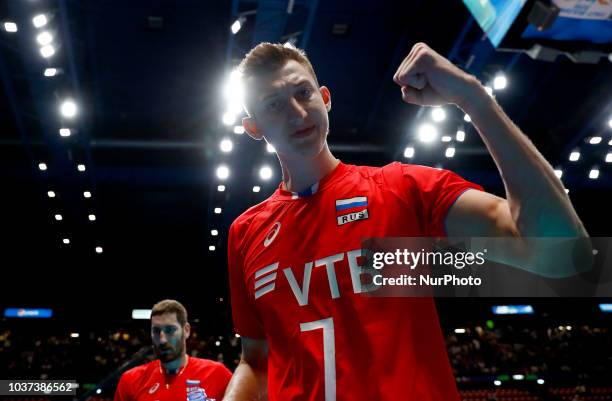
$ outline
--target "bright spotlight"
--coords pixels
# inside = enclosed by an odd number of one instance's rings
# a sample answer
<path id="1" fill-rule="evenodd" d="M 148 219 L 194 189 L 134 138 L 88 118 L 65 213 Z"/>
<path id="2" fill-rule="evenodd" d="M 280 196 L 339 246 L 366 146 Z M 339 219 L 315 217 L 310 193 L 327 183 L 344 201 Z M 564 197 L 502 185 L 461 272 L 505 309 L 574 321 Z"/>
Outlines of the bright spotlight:
<path id="1" fill-rule="evenodd" d="M 47 77 L 52 77 L 56 75 L 57 73 L 57 69 L 55 68 L 46 68 L 44 71 L 44 76 Z"/>
<path id="2" fill-rule="evenodd" d="M 591 169 L 589 173 L 589 178 L 592 179 L 596 179 L 599 177 L 600 173 L 599 169 L 595 167 Z"/>
<path id="3" fill-rule="evenodd" d="M 40 52 L 43 58 L 48 58 L 54 55 L 55 53 L 55 48 L 51 45 L 47 45 L 40 48 Z"/>
<path id="4" fill-rule="evenodd" d="M 230 139 L 224 138 L 220 143 L 220 148 L 222 152 L 227 153 L 231 152 L 233 148 L 233 143 Z"/>
<path id="5" fill-rule="evenodd" d="M 485 90 L 489 96 L 493 96 L 493 88 L 489 86 L 485 86 Z"/>
<path id="6" fill-rule="evenodd" d="M 231 30 L 233 34 L 237 34 L 240 30 L 242 26 L 246 20 L 246 18 L 242 17 L 240 17 L 234 21 L 231 26 Z"/>
<path id="7" fill-rule="evenodd" d="M 427 123 L 424 123 L 419 127 L 418 132 L 418 137 L 420 141 L 425 143 L 429 143 L 433 141 L 437 138 L 438 134 L 437 129 L 432 125 Z"/>
<path id="8" fill-rule="evenodd" d="M 502 90 L 506 88 L 507 86 L 507 78 L 502 74 L 498 74 L 494 79 L 493 84 L 493 88 L 496 90 Z"/>
<path id="9" fill-rule="evenodd" d="M 252 192 L 256 193 L 260 192 L 261 189 L 260 186 L 254 186 L 253 185 Z"/>
<path id="10" fill-rule="evenodd" d="M 271 144 L 267 143 L 266 145 L 266 149 L 268 153 L 275 153 L 275 149 Z"/>
<path id="11" fill-rule="evenodd" d="M 4 22 L 4 28 L 6 32 L 13 33 L 18 31 L 18 28 L 16 23 L 12 22 Z"/>
<path id="12" fill-rule="evenodd" d="M 557 178 L 561 179 L 563 174 L 563 171 L 560 169 L 555 169 L 554 172 Z"/>
<path id="13" fill-rule="evenodd" d="M 229 177 L 230 173 L 228 166 L 222 165 L 218 167 L 216 171 L 217 178 L 222 179 L 220 180 L 225 180 Z"/>
<path id="14" fill-rule="evenodd" d="M 46 16 L 47 15 L 41 14 L 37 15 L 32 19 L 33 24 L 36 28 L 40 28 L 44 26 L 48 23 L 48 20 Z"/>
<path id="15" fill-rule="evenodd" d="M 578 151 L 573 151 L 570 153 L 569 160 L 573 162 L 580 160 L 580 152 Z"/>
<path id="16" fill-rule="evenodd" d="M 445 120 L 446 118 L 446 113 L 443 108 L 438 107 L 434 107 L 431 112 L 431 116 L 433 121 L 436 122 L 440 122 Z"/>
<path id="17" fill-rule="evenodd" d="M 409 146 L 405 148 L 404 153 L 404 157 L 406 158 L 410 158 L 414 157 L 415 151 L 414 147 L 410 146 Z"/>
<path id="18" fill-rule="evenodd" d="M 601 143 L 602 139 L 602 137 L 598 136 L 594 136 L 589 139 L 589 143 L 595 145 Z"/>
<path id="19" fill-rule="evenodd" d="M 71 134 L 71 130 L 67 128 L 61 128 L 59 131 L 60 136 L 65 137 L 69 137 Z"/>
<path id="20" fill-rule="evenodd" d="M 452 158 L 455 154 L 455 148 L 453 147 L 448 147 L 445 152 L 445 156 L 448 158 Z"/>
<path id="21" fill-rule="evenodd" d="M 239 134 L 237 135 L 244 134 L 245 132 L 245 130 L 243 126 L 241 125 L 236 125 L 233 130 L 234 134 Z"/>
<path id="22" fill-rule="evenodd" d="M 66 117 L 67 118 L 72 118 L 76 115 L 77 111 L 77 107 L 75 102 L 73 100 L 69 99 L 67 100 L 66 100 L 61 104 L 60 109 L 62 116 Z"/>
<path id="23" fill-rule="evenodd" d="M 465 131 L 461 130 L 458 130 L 456 133 L 456 140 L 459 142 L 463 142 L 465 139 Z"/>
<path id="24" fill-rule="evenodd" d="M 228 111 L 224 113 L 222 117 L 222 120 L 225 125 L 233 125 L 236 120 L 236 115 L 230 111 Z"/>
<path id="25" fill-rule="evenodd" d="M 53 41 L 53 37 L 49 31 L 44 31 L 37 35 L 36 39 L 38 43 L 42 46 L 44 46 L 48 45 Z"/>
<path id="26" fill-rule="evenodd" d="M 225 189 L 225 185 L 218 185 L 217 190 L 219 192 L 224 192 L 226 188 Z"/>
<path id="27" fill-rule="evenodd" d="M 260 178 L 264 180 L 269 180 L 272 176 L 272 169 L 268 166 L 264 166 L 260 168 L 259 173 Z"/>
<path id="28" fill-rule="evenodd" d="M 471 117 L 467 114 L 465 114 L 464 117 L 464 121 L 469 123 L 470 121 L 471 123 Z"/>

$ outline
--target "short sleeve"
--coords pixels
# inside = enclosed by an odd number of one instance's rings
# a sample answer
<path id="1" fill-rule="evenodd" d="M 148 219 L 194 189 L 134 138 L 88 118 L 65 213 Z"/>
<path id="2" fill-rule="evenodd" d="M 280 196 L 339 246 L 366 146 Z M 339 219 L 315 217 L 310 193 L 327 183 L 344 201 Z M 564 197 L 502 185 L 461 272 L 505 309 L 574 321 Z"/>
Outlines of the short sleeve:
<path id="1" fill-rule="evenodd" d="M 225 393 L 228 384 L 232 376 L 232 374 L 228 368 L 224 365 L 220 363 L 216 363 L 213 378 L 215 386 L 217 393 L 208 394 L 209 397 L 217 400 L 221 400 Z"/>
<path id="2" fill-rule="evenodd" d="M 392 185 L 397 186 L 396 190 L 407 197 L 407 202 L 419 202 L 416 209 L 420 211 L 425 230 L 425 234 L 432 237 L 439 236 L 447 236 L 445 222 L 448 212 L 459 196 L 469 189 L 484 190 L 480 185 L 467 181 L 452 171 L 424 166 L 398 163 L 393 163 L 385 167 L 387 171 L 385 175 L 387 181 Z"/>
<path id="3" fill-rule="evenodd" d="M 118 384 L 114 395 L 114 400 L 112 401 L 130 401 L 130 398 L 128 392 L 128 384 L 127 375 L 124 373 L 121 377 Z"/>
<path id="4" fill-rule="evenodd" d="M 244 259 L 241 250 L 240 243 L 243 233 L 238 233 L 238 226 L 235 221 L 230 228 L 228 239 L 228 263 L 231 305 L 233 320 L 236 332 L 242 336 L 250 338 L 263 339 L 265 336 L 253 299 L 248 292 L 244 275 Z"/>

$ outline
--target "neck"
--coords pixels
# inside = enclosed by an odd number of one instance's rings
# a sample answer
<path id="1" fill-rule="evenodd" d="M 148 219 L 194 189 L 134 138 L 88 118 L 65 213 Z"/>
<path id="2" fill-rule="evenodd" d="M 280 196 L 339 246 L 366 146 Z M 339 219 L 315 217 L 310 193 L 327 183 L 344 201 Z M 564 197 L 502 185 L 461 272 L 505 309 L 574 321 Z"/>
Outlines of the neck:
<path id="1" fill-rule="evenodd" d="M 184 366 L 187 362 L 187 356 L 184 352 L 181 357 L 174 360 L 166 363 L 162 363 L 163 368 L 166 374 L 176 374 L 179 372 L 180 368 Z"/>
<path id="2" fill-rule="evenodd" d="M 314 157 L 295 157 L 287 158 L 279 155 L 279 159 L 281 164 L 283 176 L 283 182 L 286 189 L 293 192 L 300 192 L 304 190 L 320 180 L 328 174 L 338 165 L 339 161 L 331 153 L 326 142 L 322 151 Z"/>

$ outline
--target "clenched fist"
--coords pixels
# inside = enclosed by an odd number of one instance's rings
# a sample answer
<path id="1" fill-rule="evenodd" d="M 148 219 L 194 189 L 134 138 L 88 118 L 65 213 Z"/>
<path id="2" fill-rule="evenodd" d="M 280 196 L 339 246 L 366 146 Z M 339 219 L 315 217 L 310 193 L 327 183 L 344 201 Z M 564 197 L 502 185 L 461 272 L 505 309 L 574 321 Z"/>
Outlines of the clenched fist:
<path id="1" fill-rule="evenodd" d="M 482 93 L 482 87 L 475 77 L 463 71 L 448 60 L 423 43 L 417 43 L 400 65 L 393 78 L 396 83 L 401 86 L 402 98 L 405 102 L 425 106 L 434 106 L 452 103 L 464 109 L 471 96 Z"/>

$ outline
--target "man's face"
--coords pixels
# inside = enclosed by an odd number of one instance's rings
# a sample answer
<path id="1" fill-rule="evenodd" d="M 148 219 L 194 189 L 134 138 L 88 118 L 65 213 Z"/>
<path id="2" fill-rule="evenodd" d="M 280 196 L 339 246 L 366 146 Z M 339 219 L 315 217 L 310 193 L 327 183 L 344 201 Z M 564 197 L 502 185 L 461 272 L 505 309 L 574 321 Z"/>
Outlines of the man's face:
<path id="1" fill-rule="evenodd" d="M 189 322 L 183 328 L 178 321 L 175 313 L 167 313 L 160 315 L 151 317 L 151 336 L 155 353 L 162 363 L 167 363 L 181 357 L 185 349 L 186 338 L 189 336 Z"/>
<path id="2" fill-rule="evenodd" d="M 280 156 L 294 156 L 311 157 L 316 155 L 323 149 L 329 128 L 328 111 L 331 104 L 328 90 L 324 87 L 318 88 L 313 77 L 303 65 L 294 60 L 289 60 L 283 67 L 266 75 L 250 77 L 246 82 L 250 95 L 250 104 L 252 119 L 256 126 L 257 134 L 252 136 L 259 139 L 263 136 L 276 150 Z M 322 96 L 327 96 L 327 106 Z"/>

